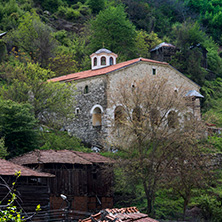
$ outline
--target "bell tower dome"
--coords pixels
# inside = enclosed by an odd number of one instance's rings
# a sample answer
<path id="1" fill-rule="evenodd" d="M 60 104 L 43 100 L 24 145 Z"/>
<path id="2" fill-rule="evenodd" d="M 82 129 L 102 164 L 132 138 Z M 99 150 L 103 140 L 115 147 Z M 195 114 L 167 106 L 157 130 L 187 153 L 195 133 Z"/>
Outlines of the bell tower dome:
<path id="1" fill-rule="evenodd" d="M 116 59 L 118 56 L 118 55 L 114 53 L 107 49 L 103 48 L 96 51 L 96 52 L 90 55 L 91 61 L 91 68 L 92 70 L 97 69 L 103 68 L 108 66 L 115 65 L 116 63 Z"/>

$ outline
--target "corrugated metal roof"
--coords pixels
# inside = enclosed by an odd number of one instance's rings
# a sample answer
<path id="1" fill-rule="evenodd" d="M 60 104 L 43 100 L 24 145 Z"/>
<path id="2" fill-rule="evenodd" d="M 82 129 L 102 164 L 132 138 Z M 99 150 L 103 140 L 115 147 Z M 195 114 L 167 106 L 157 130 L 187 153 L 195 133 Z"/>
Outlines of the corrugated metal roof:
<path id="1" fill-rule="evenodd" d="M 81 220 L 78 221 L 80 222 L 113 222 L 111 221 L 120 222 L 136 221 L 139 222 L 158 222 L 158 221 L 147 216 L 149 215 L 141 213 L 140 213 L 138 209 L 135 207 L 130 207 L 126 208 L 122 208 L 118 209 L 119 208 L 107 209 L 103 210 L 98 213 L 94 215 L 91 215 L 91 217 Z"/>
<path id="2" fill-rule="evenodd" d="M 85 153 L 76 151 L 66 150 L 35 150 L 21 156 L 11 159 L 12 162 L 17 164 L 24 165 L 32 164 L 47 163 L 59 163 L 74 164 L 91 165 L 94 163 L 105 163 L 112 162 L 111 159 L 104 157 L 99 154 L 95 153 Z"/>
<path id="3" fill-rule="evenodd" d="M 184 96 L 188 97 L 191 97 L 204 98 L 204 96 L 200 94 L 200 93 L 195 90 L 192 90 L 188 91 L 188 93 Z"/>
<path id="4" fill-rule="evenodd" d="M 0 38 L 7 34 L 7 32 L 2 33 L 0 34 Z"/>
<path id="5" fill-rule="evenodd" d="M 157 50 L 162 47 L 170 47 L 177 48 L 175 46 L 169 43 L 163 42 L 161 43 L 154 48 L 150 50 L 151 52 Z"/>
<path id="6" fill-rule="evenodd" d="M 21 176 L 25 176 L 40 177 L 55 177 L 54 175 L 47 173 L 43 173 L 35 171 L 23 166 L 18 165 L 9 161 L 8 161 L 1 159 L 0 160 L 0 175 L 14 176 L 16 173 L 16 172 L 20 171 L 21 172 Z"/>
<path id="7" fill-rule="evenodd" d="M 54 82 L 63 81 L 69 82 L 70 81 L 84 79 L 97 76 L 102 75 L 108 74 L 112 72 L 126 67 L 141 61 L 146 62 L 157 64 L 161 64 L 168 65 L 168 63 L 158 61 L 142 58 L 139 58 L 135 59 L 127 61 L 110 66 L 99 69 L 93 70 L 89 70 L 71 74 L 50 79 L 48 81 Z"/>

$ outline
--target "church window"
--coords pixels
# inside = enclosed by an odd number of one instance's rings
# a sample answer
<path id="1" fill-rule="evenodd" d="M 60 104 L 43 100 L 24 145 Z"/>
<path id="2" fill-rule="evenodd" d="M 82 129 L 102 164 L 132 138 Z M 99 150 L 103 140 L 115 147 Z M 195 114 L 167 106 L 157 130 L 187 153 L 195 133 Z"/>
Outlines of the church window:
<path id="1" fill-rule="evenodd" d="M 95 126 L 101 126 L 102 124 L 102 112 L 100 108 L 98 107 L 97 107 L 93 110 L 92 117 L 92 125 Z"/>
<path id="2" fill-rule="evenodd" d="M 110 65 L 113 65 L 113 59 L 114 58 L 110 57 Z"/>
<path id="3" fill-rule="evenodd" d="M 84 94 L 88 94 L 89 92 L 89 88 L 87 84 L 84 89 Z"/>
<path id="4" fill-rule="evenodd" d="M 156 75 L 156 69 L 154 67 L 152 70 L 152 74 L 155 75 Z"/>
<path id="5" fill-rule="evenodd" d="M 134 121 L 139 122 L 141 121 L 141 113 L 142 115 L 140 107 L 137 107 L 133 110 L 132 117 Z"/>
<path id="6" fill-rule="evenodd" d="M 171 128 L 175 129 L 178 125 L 179 123 L 178 116 L 176 112 L 174 111 L 170 111 L 167 118 L 168 122 L 168 127 Z"/>
<path id="7" fill-rule="evenodd" d="M 94 66 L 97 66 L 97 58 L 94 58 Z"/>
<path id="8" fill-rule="evenodd" d="M 119 106 L 117 106 L 114 112 L 115 124 L 119 125 L 123 124 L 125 119 L 126 119 L 126 115 L 125 115 L 123 107 Z"/>
<path id="9" fill-rule="evenodd" d="M 102 56 L 104 57 L 101 57 L 101 65 L 106 65 L 106 57 Z"/>
<path id="10" fill-rule="evenodd" d="M 150 114 L 150 118 L 151 124 L 152 126 L 157 125 L 159 125 L 160 121 L 160 114 L 159 110 L 158 110 L 154 108 L 155 109 L 151 109 Z"/>

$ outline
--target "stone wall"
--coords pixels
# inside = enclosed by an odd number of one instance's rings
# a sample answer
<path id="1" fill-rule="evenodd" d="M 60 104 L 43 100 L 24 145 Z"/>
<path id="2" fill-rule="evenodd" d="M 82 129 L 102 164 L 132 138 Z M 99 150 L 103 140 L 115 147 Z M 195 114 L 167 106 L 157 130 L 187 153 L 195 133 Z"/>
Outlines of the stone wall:
<path id="1" fill-rule="evenodd" d="M 76 114 L 75 118 L 70 125 L 66 127 L 72 135 L 76 136 L 83 140 L 87 145 L 100 147 L 101 143 L 100 141 L 106 134 L 105 120 L 107 103 L 106 94 L 106 76 L 102 76 L 102 77 L 90 79 L 86 79 L 85 81 L 81 81 L 77 83 L 76 87 L 77 87 L 76 106 L 75 114 Z M 94 108 L 99 107 L 102 111 L 102 122 L 101 126 L 93 126 L 92 121 L 92 113 Z M 88 86 L 88 93 L 84 93 L 85 87 Z"/>

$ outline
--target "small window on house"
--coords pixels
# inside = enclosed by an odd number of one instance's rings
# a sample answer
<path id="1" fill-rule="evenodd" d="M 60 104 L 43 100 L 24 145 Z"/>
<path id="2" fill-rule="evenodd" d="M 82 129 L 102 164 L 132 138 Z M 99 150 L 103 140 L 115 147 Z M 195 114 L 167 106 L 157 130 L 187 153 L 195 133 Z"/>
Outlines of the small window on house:
<path id="1" fill-rule="evenodd" d="M 97 66 L 97 58 L 94 58 L 94 66 Z"/>
<path id="2" fill-rule="evenodd" d="M 80 114 L 80 108 L 76 108 L 75 110 L 75 114 L 78 115 Z"/>
<path id="3" fill-rule="evenodd" d="M 161 124 L 160 123 L 160 114 L 159 110 L 155 109 L 152 109 L 150 112 L 150 118 L 151 124 L 152 126 L 157 125 Z"/>
<path id="4" fill-rule="evenodd" d="M 168 122 L 168 127 L 171 128 L 175 129 L 179 124 L 178 115 L 175 111 L 170 111 L 167 118 Z"/>
<path id="5" fill-rule="evenodd" d="M 137 107 L 133 110 L 132 117 L 134 121 L 139 122 L 141 121 L 141 113 L 142 115 L 140 107 Z"/>
<path id="6" fill-rule="evenodd" d="M 154 67 L 152 70 L 152 74 L 155 75 L 156 75 L 156 69 Z"/>
<path id="7" fill-rule="evenodd" d="M 100 108 L 98 107 L 97 107 L 93 110 L 92 119 L 92 125 L 95 126 L 101 126 L 102 124 L 102 113 Z"/>
<path id="8" fill-rule="evenodd" d="M 84 89 L 84 94 L 88 94 L 89 92 L 89 88 L 87 84 Z"/>
<path id="9" fill-rule="evenodd" d="M 106 65 L 106 57 L 102 56 L 104 57 L 101 57 L 101 65 Z"/>
<path id="10" fill-rule="evenodd" d="M 110 57 L 110 65 L 113 65 L 113 59 L 114 58 Z"/>
<path id="11" fill-rule="evenodd" d="M 114 114 L 115 124 L 120 125 L 122 125 L 124 122 L 126 118 L 126 117 L 123 107 L 119 106 L 117 106 L 114 112 Z"/>

